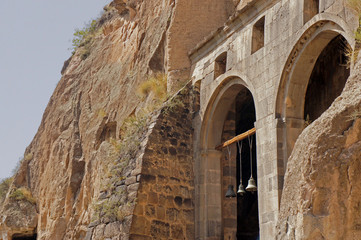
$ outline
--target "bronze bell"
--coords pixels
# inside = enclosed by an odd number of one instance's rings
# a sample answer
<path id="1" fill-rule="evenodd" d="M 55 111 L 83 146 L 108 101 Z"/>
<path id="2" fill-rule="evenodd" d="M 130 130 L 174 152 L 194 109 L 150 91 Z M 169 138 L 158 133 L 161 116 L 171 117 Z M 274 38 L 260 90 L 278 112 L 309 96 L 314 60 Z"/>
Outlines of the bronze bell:
<path id="1" fill-rule="evenodd" d="M 257 187 L 254 178 L 253 180 L 253 176 L 251 176 L 248 182 L 248 186 L 246 188 L 247 191 L 253 192 L 257 191 Z"/>
<path id="2" fill-rule="evenodd" d="M 236 197 L 236 194 L 233 189 L 233 185 L 228 185 L 228 189 L 225 196 L 228 198 L 231 198 Z"/>
<path id="3" fill-rule="evenodd" d="M 244 189 L 242 182 L 239 186 L 239 188 L 237 192 L 240 196 L 243 196 L 246 192 Z"/>

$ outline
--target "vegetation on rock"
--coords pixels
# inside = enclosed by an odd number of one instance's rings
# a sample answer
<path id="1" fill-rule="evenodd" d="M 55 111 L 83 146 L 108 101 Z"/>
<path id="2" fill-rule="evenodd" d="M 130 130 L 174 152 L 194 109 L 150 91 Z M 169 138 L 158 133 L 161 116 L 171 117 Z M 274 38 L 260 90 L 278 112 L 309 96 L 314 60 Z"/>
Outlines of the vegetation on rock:
<path id="1" fill-rule="evenodd" d="M 113 148 L 108 170 L 104 175 L 105 176 L 102 192 L 107 197 L 102 197 L 97 201 L 93 203 L 94 216 L 92 220 L 121 221 L 127 216 L 132 214 L 133 208 L 136 202 L 136 198 L 128 198 L 128 194 L 125 182 L 131 171 L 135 166 L 135 161 L 140 149 L 141 142 L 145 139 L 146 132 L 153 116 L 161 109 L 166 114 L 172 113 L 177 106 L 183 106 L 183 103 L 177 95 L 170 97 L 167 93 L 167 75 L 159 73 L 151 77 L 139 86 L 138 91 L 144 101 L 148 96 L 150 100 L 142 110 L 133 113 L 124 120 L 120 130 L 120 139 L 110 138 L 109 142 Z M 107 114 L 102 108 L 99 112 L 99 116 L 106 116 Z"/>
<path id="2" fill-rule="evenodd" d="M 348 0 L 347 3 L 348 7 L 356 12 L 359 18 L 359 25 L 357 29 L 355 31 L 355 42 L 356 42 L 354 51 L 351 47 L 346 47 L 346 49 L 345 51 L 348 58 L 348 65 L 351 65 L 351 63 L 356 61 L 359 53 L 361 49 L 361 1 L 359 0 Z"/>
<path id="3" fill-rule="evenodd" d="M 84 61 L 90 54 L 91 48 L 91 46 L 96 36 L 100 35 L 102 30 L 99 26 L 98 28 L 97 20 L 91 20 L 90 22 L 85 25 L 82 29 L 76 29 L 73 35 L 74 37 L 72 41 L 72 45 L 73 55 L 78 48 L 80 51 L 81 57 Z"/>
<path id="4" fill-rule="evenodd" d="M 7 193 L 8 193 L 11 183 L 13 179 L 14 178 L 4 178 L 6 179 L 2 179 L 0 183 L 0 204 L 4 201 Z"/>
<path id="5" fill-rule="evenodd" d="M 143 99 L 147 97 L 151 94 L 153 94 L 153 97 L 157 104 L 162 103 L 168 98 L 167 91 L 167 75 L 163 73 L 158 73 L 151 77 L 147 80 L 140 84 L 139 88 L 138 86 L 138 91 Z"/>
<path id="6" fill-rule="evenodd" d="M 36 202 L 36 201 L 33 197 L 31 193 L 27 188 L 23 187 L 19 188 L 17 188 L 13 190 L 12 191 L 9 196 L 9 197 L 18 201 L 27 201 L 31 203 L 31 204 L 35 204 Z"/>

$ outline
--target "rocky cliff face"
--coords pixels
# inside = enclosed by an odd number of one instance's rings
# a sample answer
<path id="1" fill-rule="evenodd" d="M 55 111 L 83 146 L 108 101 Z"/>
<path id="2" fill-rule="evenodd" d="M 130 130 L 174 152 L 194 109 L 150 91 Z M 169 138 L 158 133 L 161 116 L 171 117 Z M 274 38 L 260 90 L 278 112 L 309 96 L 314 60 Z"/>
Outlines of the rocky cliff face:
<path id="1" fill-rule="evenodd" d="M 303 131 L 296 143 L 288 163 L 281 203 L 278 224 L 278 234 L 277 239 L 329 239 L 361 239 L 361 201 L 360 197 L 361 185 L 360 175 L 361 171 L 361 94 L 361 60 L 356 65 L 344 88 L 343 92 L 326 112 Z"/>
<path id="2" fill-rule="evenodd" d="M 135 135 L 139 138 L 131 153 L 121 155 L 118 148 L 122 145 L 124 120 L 141 115 L 146 106 L 153 103 L 150 97 L 143 98 L 138 97 L 137 90 L 140 84 L 156 73 L 162 72 L 168 74 L 168 91 L 173 94 L 188 80 L 190 64 L 186 53 L 211 31 L 222 25 L 237 7 L 237 1 L 233 1 L 143 0 L 115 0 L 108 7 L 102 18 L 98 22 L 98 26 L 101 31 L 92 42 L 89 51 L 84 58 L 84 49 L 80 48 L 65 64 L 62 71 L 63 75 L 56 88 L 45 111 L 39 130 L 25 153 L 25 157 L 1 211 L 2 219 L 0 231 L 4 239 L 14 236 L 28 236 L 37 234 L 37 239 L 102 239 L 106 237 L 114 239 L 127 238 L 132 230 L 133 212 L 137 217 L 134 221 L 147 227 L 142 233 L 141 239 L 161 231 L 166 240 L 172 233 L 174 239 L 183 237 L 192 233 L 192 227 L 182 228 L 169 222 L 188 220 L 187 215 L 192 214 L 192 174 L 188 169 L 172 177 L 168 171 L 172 166 L 163 166 L 160 171 L 165 179 L 154 178 L 149 173 L 156 163 L 151 163 L 167 156 L 174 156 L 173 148 L 157 149 L 162 146 L 147 147 L 150 138 L 159 141 L 163 133 L 170 144 L 178 144 L 184 153 L 182 158 L 175 161 L 179 161 L 179 167 L 189 163 L 190 147 L 187 142 L 191 137 L 190 133 L 180 138 L 180 143 L 175 141 L 170 127 L 156 130 L 153 137 L 153 128 L 160 113 L 154 112 L 152 120 L 144 120 Z M 136 208 L 136 201 L 139 187 L 140 193 L 161 202 L 168 198 L 169 208 L 159 209 L 140 203 Z M 173 183 L 167 187 L 169 195 L 163 196 L 158 195 L 159 189 L 149 189 L 147 181 L 163 181 L 165 185 L 170 179 Z M 143 156 L 153 156 L 144 167 L 145 176 L 142 184 Z M 112 165 L 120 165 L 116 182 Z M 184 108 L 184 119 L 188 119 L 190 105 Z M 117 198 L 118 205 L 110 205 L 112 195 Z M 207 11 L 203 11 L 202 5 L 212 6 Z M 155 219 L 149 218 L 149 211 L 153 212 Z M 116 208 L 116 215 L 111 212 L 112 208 Z"/>

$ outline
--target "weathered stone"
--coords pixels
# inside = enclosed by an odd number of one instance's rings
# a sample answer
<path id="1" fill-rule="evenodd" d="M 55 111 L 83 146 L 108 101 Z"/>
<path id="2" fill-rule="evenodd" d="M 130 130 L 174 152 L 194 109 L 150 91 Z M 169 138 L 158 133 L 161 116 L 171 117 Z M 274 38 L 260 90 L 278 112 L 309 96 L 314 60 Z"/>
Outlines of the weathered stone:
<path id="1" fill-rule="evenodd" d="M 177 207 L 178 205 L 178 207 L 182 206 L 182 198 L 178 196 L 174 198 L 174 201 Z"/>
<path id="2" fill-rule="evenodd" d="M 281 208 L 278 220 L 278 230 L 277 239 L 285 239 L 292 233 L 294 239 L 356 239 L 361 237 L 359 228 L 361 211 L 359 207 L 360 201 L 361 183 L 359 179 L 360 172 L 361 146 L 361 122 L 360 118 L 347 121 L 348 114 L 358 110 L 361 105 L 361 86 L 359 82 L 361 71 L 360 61 L 356 66 L 354 74 L 349 78 L 344 90 L 327 111 L 303 131 L 297 141 L 288 162 L 284 188 L 281 203 Z M 287 231 L 287 226 L 293 227 Z"/>
<path id="3" fill-rule="evenodd" d="M 342 36 L 341 46 L 355 46 L 353 32 L 359 26 L 358 15 L 340 0 L 311 1 L 281 0 L 266 1 L 236 0 L 161 1 L 113 0 L 97 24 L 101 30 L 91 42 L 90 52 L 83 55 L 88 46 L 81 46 L 64 65 L 62 76 L 46 109 L 38 133 L 26 151 L 26 157 L 14 179 L 13 188 L 28 187 L 37 204 L 13 201 L 8 197 L 1 208 L 0 238 L 12 238 L 13 234 L 37 234 L 38 239 L 226 239 L 236 237 L 236 225 L 245 219 L 237 219 L 237 200 L 222 199 L 229 182 L 236 182 L 236 163 L 227 161 L 216 148 L 218 144 L 232 137 L 245 126 L 237 123 L 240 113 L 249 114 L 233 100 L 252 99 L 255 107 L 249 129 L 255 125 L 257 133 L 255 157 L 257 165 L 254 170 L 258 188 L 256 209 L 260 218 L 257 227 L 262 240 L 277 237 L 283 239 L 360 239 L 359 196 L 360 122 L 358 113 L 360 92 L 359 85 L 360 65 L 350 67 L 354 77 L 346 83 L 345 91 L 321 117 L 304 130 L 310 107 L 315 106 L 326 108 L 326 100 L 305 103 L 308 89 L 319 77 L 319 72 L 324 74 L 329 91 L 339 91 L 349 69 L 338 70 L 345 62 L 345 56 L 337 45 L 331 45 L 333 56 L 321 55 L 327 44 Z M 178 94 L 154 113 L 143 129 L 137 120 L 150 105 L 154 105 L 153 93 L 141 98 L 137 96 L 139 85 L 158 72 L 167 72 L 167 95 Z M 126 137 L 124 119 L 132 120 L 134 116 L 137 129 L 129 142 L 118 142 Z M 322 96 L 319 85 L 312 94 Z M 232 159 L 237 159 L 237 152 L 233 146 Z M 111 215 L 116 210 L 122 210 L 120 216 Z M 325 65 L 318 65 L 318 59 L 323 59 Z M 100 217 L 99 221 L 88 223 L 95 217 Z M 191 83 L 177 92 L 191 78 Z M 282 180 L 287 166 L 286 181 Z M 276 234 L 276 219 L 280 222 Z M 296 140 L 295 148 L 288 160 Z"/>
<path id="4" fill-rule="evenodd" d="M 139 187 L 139 183 L 136 183 L 129 185 L 127 189 L 128 193 L 129 192 L 137 191 Z"/>
<path id="5" fill-rule="evenodd" d="M 110 223 L 106 225 L 104 232 L 104 237 L 109 238 L 111 238 L 119 234 L 120 227 L 120 223 L 118 222 L 112 222 L 114 223 Z"/>
<path id="6" fill-rule="evenodd" d="M 151 235 L 155 238 L 160 238 L 158 239 L 164 238 L 168 239 L 170 236 L 170 228 L 168 223 L 166 223 L 159 221 L 154 220 L 151 224 Z"/>
<path id="7" fill-rule="evenodd" d="M 126 185 L 130 185 L 136 183 L 136 176 L 130 176 L 132 177 L 128 177 L 125 182 Z"/>
<path id="8" fill-rule="evenodd" d="M 179 217 L 179 210 L 175 208 L 168 208 L 166 211 L 166 219 L 169 221 L 173 222 L 178 221 Z"/>
<path id="9" fill-rule="evenodd" d="M 93 228 L 92 228 L 88 229 L 88 230 L 84 239 L 85 240 L 91 240 L 92 238 L 93 232 Z"/>
<path id="10" fill-rule="evenodd" d="M 184 239 L 183 226 L 181 225 L 171 225 L 171 238 L 176 239 Z"/>
<path id="11" fill-rule="evenodd" d="M 154 192 L 149 192 L 148 195 L 148 202 L 151 204 L 157 204 L 158 202 L 158 194 Z"/>

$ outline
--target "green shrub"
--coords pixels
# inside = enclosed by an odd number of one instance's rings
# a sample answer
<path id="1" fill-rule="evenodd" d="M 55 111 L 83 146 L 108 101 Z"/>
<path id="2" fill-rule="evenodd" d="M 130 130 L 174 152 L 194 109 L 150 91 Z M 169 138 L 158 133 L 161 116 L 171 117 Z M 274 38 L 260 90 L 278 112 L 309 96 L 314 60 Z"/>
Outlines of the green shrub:
<path id="1" fill-rule="evenodd" d="M 7 193 L 8 193 L 11 183 L 13 179 L 14 178 L 5 178 L 0 181 L 0 204 L 4 201 Z"/>
<path id="2" fill-rule="evenodd" d="M 77 49 L 79 49 L 81 57 L 83 60 L 87 58 L 90 54 L 91 48 L 91 46 L 96 36 L 100 35 L 100 34 L 102 30 L 98 25 L 97 20 L 91 20 L 90 22 L 85 25 L 82 29 L 76 29 L 73 35 L 72 43 L 72 47 L 73 53 L 74 54 Z"/>

